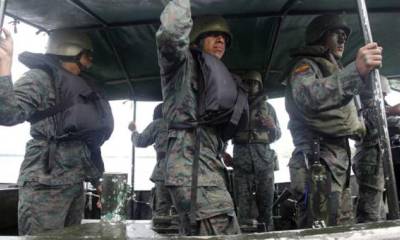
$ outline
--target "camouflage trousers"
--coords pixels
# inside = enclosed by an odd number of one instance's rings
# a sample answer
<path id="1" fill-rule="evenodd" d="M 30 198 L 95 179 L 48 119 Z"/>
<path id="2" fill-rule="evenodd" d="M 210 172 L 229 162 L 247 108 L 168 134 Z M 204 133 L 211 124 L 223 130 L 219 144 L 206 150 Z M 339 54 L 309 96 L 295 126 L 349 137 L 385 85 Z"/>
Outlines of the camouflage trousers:
<path id="1" fill-rule="evenodd" d="M 173 206 L 172 203 L 171 197 L 167 189 L 162 181 L 156 181 L 155 184 L 153 195 L 153 209 L 152 207 L 153 213 L 153 217 L 162 216 L 167 216 L 171 215 L 171 210 Z"/>
<path id="2" fill-rule="evenodd" d="M 225 187 L 215 186 L 210 186 L 198 187 L 197 194 L 197 212 L 196 210 L 197 225 L 194 230 L 190 223 L 191 190 L 191 187 L 173 186 L 167 186 L 172 198 L 174 206 L 176 207 L 179 217 L 180 226 L 179 227 L 179 231 L 181 235 L 202 235 L 206 236 L 213 235 L 224 235 L 239 234 L 240 230 L 235 213 L 234 212 L 232 204 L 232 200 L 228 192 Z"/>
<path id="3" fill-rule="evenodd" d="M 353 214 L 351 196 L 349 185 L 350 175 L 350 162 L 348 150 L 340 145 L 331 144 L 321 145 L 321 154 L 318 177 L 313 170 L 318 168 L 312 166 L 312 156 L 299 149 L 295 149 L 289 164 L 292 192 L 297 202 L 297 222 L 298 228 L 307 228 L 315 226 L 322 223 L 328 226 L 340 225 L 353 223 Z"/>
<path id="4" fill-rule="evenodd" d="M 274 195 L 274 169 L 276 154 L 267 144 L 235 144 L 233 153 L 234 159 L 234 173 L 236 197 L 238 216 L 240 225 L 248 225 L 253 219 L 257 218 L 258 222 L 264 224 L 269 229 L 273 229 L 272 211 Z M 257 214 L 253 214 L 255 208 Z"/>
<path id="5" fill-rule="evenodd" d="M 85 201 L 84 194 L 83 183 L 69 185 L 53 186 L 43 185 L 36 182 L 28 182 L 23 186 L 19 188 L 18 221 L 19 235 L 34 235 L 49 230 L 61 229 L 68 226 L 79 225 L 83 217 Z"/>
<path id="6" fill-rule="evenodd" d="M 356 217 L 358 223 L 370 222 L 383 220 L 381 214 L 383 206 L 384 177 L 383 168 L 383 163 L 379 156 L 380 156 L 378 146 L 372 146 L 368 147 L 363 147 L 357 148 L 357 153 L 353 159 L 353 170 L 356 176 L 359 187 L 359 198 L 358 200 Z"/>

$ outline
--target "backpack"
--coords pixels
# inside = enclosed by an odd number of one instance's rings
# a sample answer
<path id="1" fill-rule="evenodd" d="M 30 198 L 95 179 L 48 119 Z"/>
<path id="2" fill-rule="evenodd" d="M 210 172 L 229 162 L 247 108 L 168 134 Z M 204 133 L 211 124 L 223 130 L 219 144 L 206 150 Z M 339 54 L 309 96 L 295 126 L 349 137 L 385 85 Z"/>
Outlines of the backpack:
<path id="1" fill-rule="evenodd" d="M 221 131 L 221 136 L 224 141 L 231 139 L 237 131 L 247 125 L 249 110 L 247 94 L 247 91 L 241 80 L 238 76 L 231 74 L 222 61 L 216 57 L 212 55 L 196 49 L 192 49 L 192 54 L 197 61 L 200 67 L 202 75 L 201 81 L 199 81 L 199 90 L 200 96 L 198 113 L 200 124 L 205 124 L 218 127 Z"/>

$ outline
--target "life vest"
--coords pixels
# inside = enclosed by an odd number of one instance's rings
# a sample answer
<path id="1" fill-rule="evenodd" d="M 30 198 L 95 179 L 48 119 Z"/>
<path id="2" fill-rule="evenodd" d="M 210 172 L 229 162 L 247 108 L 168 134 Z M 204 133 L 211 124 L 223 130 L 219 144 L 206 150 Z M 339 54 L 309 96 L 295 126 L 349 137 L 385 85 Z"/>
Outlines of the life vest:
<path id="1" fill-rule="evenodd" d="M 28 121 L 32 124 L 51 116 L 56 116 L 56 136 L 49 136 L 59 141 L 78 140 L 84 141 L 88 146 L 91 151 L 93 161 L 100 171 L 104 171 L 104 166 L 101 158 L 100 147 L 110 136 L 113 131 L 114 124 L 110 105 L 100 92 L 95 89 L 94 85 L 90 81 L 78 76 L 72 74 L 63 69 L 55 58 L 47 55 L 24 52 L 19 56 L 19 60 L 29 68 L 41 69 L 47 72 L 54 81 L 56 97 L 56 104 L 50 108 L 34 113 Z"/>
<path id="2" fill-rule="evenodd" d="M 235 144 L 262 143 L 269 144 L 275 139 L 270 139 L 269 134 L 269 129 L 262 125 L 261 119 L 268 117 L 268 110 L 269 106 L 267 105 L 265 96 L 259 96 L 250 100 L 250 111 L 248 125 L 242 130 L 237 132 L 233 140 Z"/>
<path id="3" fill-rule="evenodd" d="M 243 126 L 247 125 L 249 110 L 246 89 L 242 83 L 241 79 L 237 76 L 230 73 L 223 62 L 215 56 L 196 49 L 192 49 L 192 54 L 197 61 L 201 70 L 201 79 L 199 82 L 199 104 L 198 117 L 199 123 L 218 127 L 221 131 L 221 136 L 224 141 L 228 140 L 232 138 L 237 130 Z"/>

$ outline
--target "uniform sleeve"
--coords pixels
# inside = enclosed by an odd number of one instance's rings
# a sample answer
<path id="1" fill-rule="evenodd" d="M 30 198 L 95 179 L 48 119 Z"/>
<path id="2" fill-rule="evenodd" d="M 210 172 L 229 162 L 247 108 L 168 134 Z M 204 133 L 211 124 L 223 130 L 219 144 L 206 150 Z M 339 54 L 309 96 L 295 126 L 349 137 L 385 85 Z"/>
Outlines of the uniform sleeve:
<path id="1" fill-rule="evenodd" d="M 281 130 L 278 119 L 277 118 L 276 113 L 272 105 L 268 103 L 267 104 L 268 108 L 268 112 L 271 117 L 274 121 L 275 127 L 274 129 L 270 129 L 269 132 L 269 138 L 271 141 L 272 142 L 277 141 L 281 136 Z"/>
<path id="2" fill-rule="evenodd" d="M 362 83 L 362 80 L 357 70 L 354 62 L 350 64 L 344 69 L 334 72 L 331 76 L 323 78 L 318 78 L 319 75 L 322 75 L 317 65 L 309 60 L 305 59 L 298 62 L 291 73 L 290 81 L 292 94 L 294 101 L 299 108 L 308 111 L 313 111 L 317 112 L 339 107 L 347 104 L 358 91 Z"/>
<path id="3" fill-rule="evenodd" d="M 138 147 L 144 148 L 149 146 L 155 143 L 156 138 L 158 129 L 157 126 L 157 122 L 154 121 L 148 125 L 144 130 L 142 133 L 135 131 L 132 133 L 132 141 L 135 146 Z"/>
<path id="4" fill-rule="evenodd" d="M 27 72 L 16 82 L 14 87 L 11 80 L 11 76 L 0 77 L 0 125 L 12 126 L 23 122 L 27 120 L 38 108 L 42 100 L 42 94 L 44 91 L 42 82 L 35 79 L 35 74 L 32 72 Z"/>
<path id="5" fill-rule="evenodd" d="M 161 69 L 161 73 L 165 74 L 177 68 L 184 60 L 188 51 L 190 42 L 189 37 L 193 23 L 191 17 L 190 0 L 171 0 L 162 13 L 160 18 L 161 24 L 156 34 L 156 38 L 158 50 L 159 65 Z"/>

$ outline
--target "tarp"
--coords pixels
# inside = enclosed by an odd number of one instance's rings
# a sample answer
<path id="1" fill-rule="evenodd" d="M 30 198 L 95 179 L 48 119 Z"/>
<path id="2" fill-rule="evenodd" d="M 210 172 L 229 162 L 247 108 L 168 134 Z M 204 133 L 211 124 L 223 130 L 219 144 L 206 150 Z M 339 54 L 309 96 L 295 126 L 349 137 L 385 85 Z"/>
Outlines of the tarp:
<path id="1" fill-rule="evenodd" d="M 170 0 L 8 0 L 6 13 L 10 16 L 30 24 L 46 32 L 64 28 L 83 29 L 88 32 L 94 43 L 94 65 L 89 74 L 102 86 L 111 99 L 161 100 L 161 96 L 155 37 L 159 24 L 159 17 L 165 4 Z M 249 70 L 258 70 L 264 74 L 264 86 L 270 97 L 283 96 L 284 87 L 281 83 L 284 73 L 290 62 L 289 54 L 291 50 L 304 44 L 304 31 L 309 22 L 318 14 L 331 13 L 342 14 L 352 28 L 352 33 L 346 45 L 343 62 L 347 63 L 354 59 L 357 50 L 363 43 L 357 8 L 355 0 L 238 0 L 192 0 L 192 11 L 194 17 L 213 14 L 223 15 L 229 21 L 234 37 L 232 47 L 223 59 L 232 72 L 239 73 Z M 384 61 L 382 73 L 386 75 L 400 75 L 400 0 L 367 0 L 373 37 L 384 47 Z M 282 17 L 286 11 L 288 16 Z"/>

